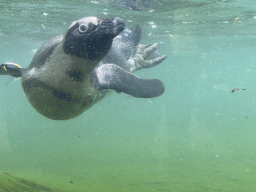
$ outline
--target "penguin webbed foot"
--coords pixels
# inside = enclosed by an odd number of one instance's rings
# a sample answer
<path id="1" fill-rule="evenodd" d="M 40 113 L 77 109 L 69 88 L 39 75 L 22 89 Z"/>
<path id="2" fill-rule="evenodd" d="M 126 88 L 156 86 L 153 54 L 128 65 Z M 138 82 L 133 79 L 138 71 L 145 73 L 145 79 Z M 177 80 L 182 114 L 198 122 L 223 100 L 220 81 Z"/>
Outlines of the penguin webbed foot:
<path id="1" fill-rule="evenodd" d="M 158 44 L 156 43 L 149 45 L 144 45 L 142 44 L 138 45 L 133 58 L 135 62 L 135 66 L 136 66 L 134 71 L 141 70 L 139 69 L 146 68 L 150 68 L 155 66 L 159 64 L 167 58 L 167 56 L 165 55 L 160 55 L 158 52 L 157 47 L 158 49 Z"/>
<path id="2" fill-rule="evenodd" d="M 15 77 L 21 77 L 22 73 L 21 68 L 22 70 L 21 66 L 18 65 L 18 64 L 10 62 L 6 62 L 8 63 L 1 64 L 0 67 L 0 75 L 9 75 Z"/>

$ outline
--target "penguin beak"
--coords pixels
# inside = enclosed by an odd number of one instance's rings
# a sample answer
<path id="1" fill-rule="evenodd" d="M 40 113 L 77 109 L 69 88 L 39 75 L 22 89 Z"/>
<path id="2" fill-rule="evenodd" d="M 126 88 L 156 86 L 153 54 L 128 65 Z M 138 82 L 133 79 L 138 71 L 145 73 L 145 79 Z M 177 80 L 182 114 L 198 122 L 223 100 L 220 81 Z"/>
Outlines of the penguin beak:
<path id="1" fill-rule="evenodd" d="M 117 17 L 118 18 L 115 18 L 112 22 L 114 26 L 114 32 L 115 36 L 119 35 L 125 28 L 125 24 L 123 20 L 122 19 Z"/>
<path id="2" fill-rule="evenodd" d="M 109 35 L 113 37 L 113 38 L 120 34 L 125 28 L 125 24 L 123 20 L 121 18 L 115 17 L 117 18 L 113 18 L 102 20 L 99 24 L 99 25 L 95 31 L 97 30 L 98 32 L 98 30 L 105 34 L 105 35 Z"/>
<path id="3" fill-rule="evenodd" d="M 103 19 L 95 17 L 85 17 L 72 24 L 69 28 L 65 36 L 64 35 L 64 40 L 63 47 L 65 54 L 69 55 L 73 55 L 94 61 L 100 61 L 109 51 L 112 45 L 113 39 L 122 32 L 125 28 L 125 24 L 122 19 L 117 17 L 113 18 Z"/>

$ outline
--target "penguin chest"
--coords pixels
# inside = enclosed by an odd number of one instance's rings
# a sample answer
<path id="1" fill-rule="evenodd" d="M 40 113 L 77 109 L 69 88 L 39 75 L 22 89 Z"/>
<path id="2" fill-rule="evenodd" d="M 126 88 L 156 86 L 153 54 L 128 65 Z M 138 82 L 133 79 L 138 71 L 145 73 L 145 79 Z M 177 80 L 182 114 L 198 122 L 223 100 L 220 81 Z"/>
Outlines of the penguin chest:
<path id="1" fill-rule="evenodd" d="M 66 55 L 60 51 L 56 51 L 47 59 L 44 65 L 39 68 L 33 68 L 28 70 L 23 74 L 21 79 L 23 88 L 29 101 L 36 110 L 43 115 L 49 118 L 57 120 L 65 120 L 73 118 L 81 114 L 92 105 L 95 98 L 98 92 L 96 88 L 91 85 L 90 78 L 91 69 L 94 64 L 89 61 Z"/>

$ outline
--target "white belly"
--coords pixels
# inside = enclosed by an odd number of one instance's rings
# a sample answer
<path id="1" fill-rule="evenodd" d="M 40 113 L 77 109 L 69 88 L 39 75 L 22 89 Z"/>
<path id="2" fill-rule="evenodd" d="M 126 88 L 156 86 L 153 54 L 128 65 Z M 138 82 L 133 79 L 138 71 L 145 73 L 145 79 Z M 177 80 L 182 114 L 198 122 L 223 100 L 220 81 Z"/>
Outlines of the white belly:
<path id="1" fill-rule="evenodd" d="M 47 117 L 53 119 L 64 120 L 74 118 L 82 113 L 95 103 L 95 98 L 97 98 L 99 92 L 96 87 L 92 86 L 90 80 L 90 73 L 97 64 L 96 60 L 95 62 L 64 54 L 61 49 L 61 44 L 54 50 L 54 52 L 46 61 L 44 65 L 39 68 L 33 68 L 25 72 L 21 77 L 22 85 L 28 99 L 32 105 L 38 112 Z"/>

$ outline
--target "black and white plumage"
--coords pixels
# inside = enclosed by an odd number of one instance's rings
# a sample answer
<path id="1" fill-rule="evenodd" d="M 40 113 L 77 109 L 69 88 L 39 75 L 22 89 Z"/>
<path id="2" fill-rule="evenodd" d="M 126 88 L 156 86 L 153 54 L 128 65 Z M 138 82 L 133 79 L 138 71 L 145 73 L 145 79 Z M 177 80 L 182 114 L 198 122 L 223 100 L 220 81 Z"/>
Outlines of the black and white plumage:
<path id="1" fill-rule="evenodd" d="M 55 37 L 46 43 L 37 51 L 30 64 L 27 68 L 20 68 L 17 64 L 11 63 L 6 63 L 1 65 L 0 72 L 1 75 L 21 76 L 21 83 L 25 93 L 30 103 L 40 114 L 51 119 L 58 120 L 65 120 L 73 118 L 81 114 L 102 98 L 111 89 L 131 95 L 135 97 L 145 98 L 156 97 L 160 95 L 164 92 L 164 85 L 160 80 L 152 79 L 141 79 L 130 73 L 143 68 L 152 67 L 162 62 L 166 57 L 157 53 L 157 43 L 149 46 L 139 45 L 133 57 L 132 52 L 139 43 L 141 35 L 141 30 L 139 26 L 129 29 L 124 29 L 125 24 L 121 18 L 102 19 L 95 17 L 86 17 L 72 23 L 67 32 L 63 35 Z"/>

